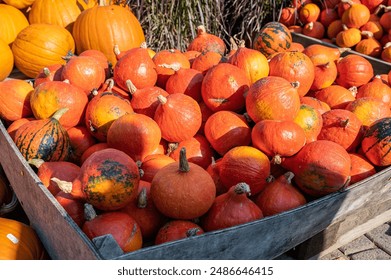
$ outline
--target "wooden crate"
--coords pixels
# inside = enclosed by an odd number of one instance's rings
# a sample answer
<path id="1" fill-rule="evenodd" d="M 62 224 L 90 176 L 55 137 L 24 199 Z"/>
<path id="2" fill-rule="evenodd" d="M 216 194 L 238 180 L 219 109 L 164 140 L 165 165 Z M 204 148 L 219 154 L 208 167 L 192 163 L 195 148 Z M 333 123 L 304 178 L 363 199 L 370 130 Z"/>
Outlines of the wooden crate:
<path id="1" fill-rule="evenodd" d="M 273 259 L 324 231 L 331 228 L 349 219 L 355 220 L 360 211 L 382 205 L 382 212 L 388 214 L 384 218 L 390 219 L 391 199 L 391 167 L 379 172 L 371 177 L 353 185 L 348 189 L 322 197 L 296 209 L 270 217 L 242 225 L 160 245 L 147 247 L 131 253 L 123 254 L 114 246 L 110 243 L 111 239 L 106 237 L 98 239 L 96 244 L 90 241 L 42 184 L 32 169 L 23 158 L 1 122 L 0 127 L 0 161 L 11 183 L 16 194 L 32 225 L 36 230 L 49 254 L 54 259 L 120 259 L 124 260 L 137 259 Z M 371 217 L 369 216 L 359 222 L 363 224 Z"/>

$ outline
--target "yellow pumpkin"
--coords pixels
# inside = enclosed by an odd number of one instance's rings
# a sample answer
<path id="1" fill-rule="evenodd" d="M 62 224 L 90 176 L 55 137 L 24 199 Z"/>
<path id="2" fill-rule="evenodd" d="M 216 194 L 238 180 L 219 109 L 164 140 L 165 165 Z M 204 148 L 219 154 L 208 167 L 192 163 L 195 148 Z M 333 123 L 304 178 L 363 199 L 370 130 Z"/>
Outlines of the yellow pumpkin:
<path id="1" fill-rule="evenodd" d="M 81 12 L 81 10 L 77 4 L 75 0 L 35 0 L 34 4 L 33 4 L 29 13 L 29 20 L 30 24 L 38 23 L 42 23 L 55 24 L 64 27 L 69 31 L 72 32 L 73 24 L 76 19 Z"/>
<path id="2" fill-rule="evenodd" d="M 0 260 L 39 260 L 44 258 L 45 252 L 39 238 L 33 228 L 21 222 L 14 220 L 0 217 Z"/>
<path id="3" fill-rule="evenodd" d="M 0 4 L 0 17 L 1 21 L 0 28 L 0 39 L 3 39 L 7 44 L 11 44 L 16 38 L 18 33 L 30 24 L 24 14 L 18 9 L 12 6 L 5 4 Z"/>
<path id="4" fill-rule="evenodd" d="M 55 64 L 65 64 L 65 61 L 62 57 L 66 56 L 69 52 L 74 52 L 75 48 L 75 43 L 70 32 L 63 27 L 57 25 L 45 24 L 31 24 L 19 33 L 12 46 L 15 61 L 15 65 L 22 73 L 31 78 L 36 77 L 39 72 L 45 67 Z"/>
<path id="5" fill-rule="evenodd" d="M 9 76 L 13 69 L 14 63 L 14 59 L 12 51 L 8 44 L 6 43 L 1 39 L 0 40 L 0 81 L 2 81 Z"/>
<path id="6" fill-rule="evenodd" d="M 117 60 L 113 49 L 116 44 L 121 52 L 140 46 L 145 40 L 145 36 L 140 23 L 133 13 L 128 8 L 117 5 L 105 5 L 104 1 L 100 0 L 98 5 L 84 11 L 76 20 L 73 27 L 73 34 L 76 44 L 76 50 L 77 54 L 89 49 L 95 49 L 103 52 L 111 63 L 115 65 Z"/>
<path id="7" fill-rule="evenodd" d="M 18 9 L 24 9 L 30 6 L 34 3 L 35 0 L 3 0 L 3 2 Z"/>

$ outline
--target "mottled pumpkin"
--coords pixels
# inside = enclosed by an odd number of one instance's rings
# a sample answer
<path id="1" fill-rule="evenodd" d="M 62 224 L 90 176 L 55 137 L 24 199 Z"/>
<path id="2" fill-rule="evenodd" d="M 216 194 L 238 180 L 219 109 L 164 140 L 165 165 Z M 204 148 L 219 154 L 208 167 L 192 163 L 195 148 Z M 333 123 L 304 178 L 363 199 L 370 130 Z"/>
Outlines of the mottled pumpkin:
<path id="1" fill-rule="evenodd" d="M 291 46 L 292 41 L 292 37 L 290 32 L 288 28 L 284 25 L 278 22 L 269 22 L 264 25 L 256 36 L 253 44 L 253 48 L 261 52 L 267 57 L 275 53 L 279 52 L 283 52 L 289 50 Z"/>

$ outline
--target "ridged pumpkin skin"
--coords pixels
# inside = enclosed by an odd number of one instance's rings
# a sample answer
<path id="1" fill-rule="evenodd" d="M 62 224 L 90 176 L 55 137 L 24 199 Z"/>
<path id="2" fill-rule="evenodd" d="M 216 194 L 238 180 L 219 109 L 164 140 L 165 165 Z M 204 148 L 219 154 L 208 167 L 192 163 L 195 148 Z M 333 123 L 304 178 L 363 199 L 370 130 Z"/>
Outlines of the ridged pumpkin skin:
<path id="1" fill-rule="evenodd" d="M 18 9 L 22 9 L 26 8 L 30 6 L 34 3 L 35 0 L 5 0 L 1 2 L 3 2 Z"/>
<path id="2" fill-rule="evenodd" d="M 113 121 L 107 133 L 107 142 L 110 147 L 115 148 L 124 152 L 130 156 L 135 161 L 142 161 L 147 156 L 153 153 L 159 146 L 161 138 L 161 132 L 159 127 L 155 121 L 151 118 L 142 114 L 132 113 L 134 114 L 126 114 Z"/>
<path id="3" fill-rule="evenodd" d="M 259 51 L 264 54 L 267 58 L 271 55 L 278 52 L 283 52 L 289 50 L 291 46 L 292 41 L 292 37 L 290 32 L 288 28 L 284 25 L 278 22 L 269 22 L 264 25 L 259 32 L 254 41 L 253 48 Z"/>
<path id="4" fill-rule="evenodd" d="M 326 140 L 318 140 L 307 144 L 294 156 L 286 158 L 282 163 L 283 167 L 295 174 L 294 181 L 303 192 L 314 197 L 320 197 L 337 191 L 345 187 L 349 179 L 351 167 L 351 161 L 348 152 L 341 146 L 334 142 Z M 321 152 L 323 151 L 327 151 L 327 153 Z"/>
<path id="5" fill-rule="evenodd" d="M 250 144 L 251 140 L 251 129 L 244 116 L 230 111 L 221 111 L 213 113 L 206 121 L 204 129 L 204 133 L 211 145 L 220 155 L 224 155 L 227 151 L 234 147 L 239 146 L 245 146 Z"/>
<path id="6" fill-rule="evenodd" d="M 211 68 L 206 74 L 203 80 L 201 90 L 202 98 L 204 102 L 211 110 L 215 112 L 223 110 L 235 111 L 239 111 L 245 107 L 245 99 L 244 95 L 248 89 L 250 84 L 245 72 L 237 66 L 227 63 L 219 63 L 219 64 Z"/>
<path id="7" fill-rule="evenodd" d="M 370 11 L 367 6 L 357 3 L 351 5 L 348 9 L 343 12 L 342 17 L 342 23 L 345 24 L 350 28 L 359 28 L 370 20 Z"/>
<path id="8" fill-rule="evenodd" d="M 95 49 L 104 53 L 113 66 L 115 65 L 117 61 L 116 56 L 113 50 L 114 45 L 117 45 L 122 52 L 139 46 L 145 41 L 145 37 L 139 21 L 129 9 L 118 5 L 111 5 L 103 6 L 97 5 L 89 9 L 86 10 L 79 15 L 74 24 L 72 33 L 76 43 L 77 54 L 89 49 Z"/>
<path id="9" fill-rule="evenodd" d="M 61 117 L 60 122 L 66 129 L 77 125 L 83 121 L 84 114 L 88 101 L 87 95 L 82 90 L 75 86 L 65 82 L 59 81 L 48 81 L 50 82 L 43 83 L 37 86 L 32 92 L 30 98 L 30 103 L 32 111 L 36 119 L 45 119 L 50 117 L 55 112 L 61 108 L 68 108 L 68 111 Z"/>
<path id="10" fill-rule="evenodd" d="M 182 219 L 186 220 L 196 218 L 205 214 L 212 205 L 216 195 L 216 188 L 213 179 L 206 170 L 196 164 L 188 162 L 186 156 L 186 148 L 182 148 L 179 162 L 169 164 L 159 170 L 154 177 L 151 183 L 151 196 L 155 205 L 158 210 L 168 217 L 175 219 Z"/>
<path id="11" fill-rule="evenodd" d="M 375 76 L 372 81 L 369 82 L 358 88 L 356 98 L 367 97 L 374 97 L 379 99 L 390 106 L 391 104 L 391 88 L 387 83 L 382 80 L 380 76 Z"/>
<path id="12" fill-rule="evenodd" d="M 66 129 L 60 124 L 59 119 L 64 112 L 64 109 L 60 109 L 51 117 L 47 119 L 37 120 L 33 120 L 21 126 L 17 131 L 15 135 L 15 143 L 22 155 L 27 161 L 31 159 L 36 158 L 46 161 L 65 161 L 68 159 L 70 152 L 70 141 Z"/>
<path id="13" fill-rule="evenodd" d="M 62 57 L 67 55 L 70 52 L 74 53 L 75 47 L 75 42 L 70 32 L 64 28 L 56 25 L 44 24 L 31 24 L 20 32 L 12 45 L 12 49 L 15 61 L 15 65 L 22 73 L 31 78 L 35 78 L 41 70 L 43 68 L 55 64 L 66 64 Z"/>
<path id="14" fill-rule="evenodd" d="M 328 87 L 324 88 L 323 88 L 315 92 L 314 97 L 315 95 L 315 98 L 325 103 L 332 109 L 344 109 L 347 105 L 355 100 L 354 92 L 342 86 L 335 84 L 332 85 Z"/>
<path id="15" fill-rule="evenodd" d="M 44 23 L 58 25 L 63 27 L 72 33 L 73 24 L 76 19 L 81 12 L 80 8 L 78 6 L 76 1 L 70 0 L 35 0 L 28 15 L 30 24 L 39 23 Z"/>
<path id="16" fill-rule="evenodd" d="M 4 218 L 0 217 L 0 260 L 39 260 L 44 259 L 45 253 L 44 249 L 40 241 L 38 236 L 33 228 L 21 222 L 12 219 Z"/>
<path id="17" fill-rule="evenodd" d="M 2 65 L 0 69 L 0 82 L 7 78 L 12 71 L 14 66 L 14 59 L 12 51 L 8 44 L 3 41 L 5 40 L 0 39 L 0 65 Z"/>
<path id="18" fill-rule="evenodd" d="M 202 101 L 201 90 L 202 83 L 204 76 L 200 71 L 193 69 L 187 69 L 181 68 L 169 77 L 166 83 L 165 87 L 166 91 L 170 94 L 177 93 L 182 93 L 192 97 L 192 98 L 198 102 Z"/>
<path id="19" fill-rule="evenodd" d="M 19 32 L 29 25 L 29 23 L 25 15 L 18 9 L 10 5 L 0 4 L 0 16 L 2 23 L 0 26 L 0 37 L 5 43 L 9 45 L 14 41 L 17 36 Z"/>
<path id="20" fill-rule="evenodd" d="M 349 88 L 353 86 L 359 87 L 369 82 L 373 78 L 374 74 L 373 68 L 370 62 L 362 56 L 353 54 L 349 54 L 338 61 L 337 66 L 338 75 L 336 79 L 336 83 L 346 88 Z"/>
<path id="21" fill-rule="evenodd" d="M 289 82 L 284 78 L 272 76 L 266 76 L 268 77 L 262 78 L 250 86 L 246 99 L 246 109 L 248 114 L 253 121 L 256 122 L 267 119 L 280 120 L 293 120 L 298 114 L 300 107 L 300 98 L 297 89 Z"/>
<path id="22" fill-rule="evenodd" d="M 345 109 L 334 109 L 329 111 L 322 114 L 323 126 L 317 138 L 319 140 L 329 140 L 338 143 L 348 151 L 355 151 L 359 144 L 360 144 L 363 131 L 362 123 L 360 119 L 353 113 Z"/>
<path id="23" fill-rule="evenodd" d="M 303 128 L 305 135 L 306 139 L 306 143 L 312 142 L 317 140 L 317 138 L 322 128 L 323 124 L 322 114 L 318 111 L 320 110 L 315 109 L 311 106 L 306 104 L 302 104 L 300 107 L 299 113 L 298 114 L 294 120 L 294 122 Z"/>
<path id="24" fill-rule="evenodd" d="M 33 112 L 31 108 L 30 101 L 31 94 L 34 88 L 31 84 L 23 80 L 12 79 L 0 82 L 0 117 L 7 121 L 14 121 L 22 118 L 31 117 Z"/>
<path id="25" fill-rule="evenodd" d="M 251 195 L 255 195 L 263 190 L 267 183 L 266 179 L 270 174 L 270 161 L 264 153 L 257 149 L 251 146 L 239 146 L 231 149 L 218 161 L 216 161 L 215 171 L 216 171 L 226 191 L 233 185 L 243 182 L 247 183 L 251 189 Z"/>
<path id="26" fill-rule="evenodd" d="M 256 123 L 251 132 L 253 146 L 257 148 L 273 159 L 272 159 L 274 163 L 280 163 L 282 157 L 292 156 L 298 152 L 306 143 L 306 136 L 303 128 L 293 121 L 264 120 Z"/>
<path id="27" fill-rule="evenodd" d="M 370 161 L 373 164 L 377 166 L 389 166 L 391 163 L 390 145 L 391 133 L 391 118 L 387 117 L 379 120 L 370 125 L 366 131 L 364 135 L 363 139 L 361 143 L 362 149 L 365 155 Z"/>
<path id="28" fill-rule="evenodd" d="M 376 172 L 374 165 L 372 165 L 368 159 L 361 155 L 354 153 L 350 153 L 352 167 L 351 170 L 351 175 L 350 173 L 351 179 L 349 185 L 351 185 L 375 174 Z"/>
<path id="29" fill-rule="evenodd" d="M 160 103 L 157 98 L 160 94 L 161 96 L 166 97 L 170 94 L 163 89 L 157 86 L 151 86 L 153 87 L 148 87 L 140 89 L 134 88 L 130 90 L 131 98 L 131 105 L 135 113 L 143 114 L 152 118 L 154 118 L 155 112 Z"/>
<path id="30" fill-rule="evenodd" d="M 108 148 L 96 152 L 90 155 L 86 160 L 81 167 L 81 172 L 79 177 L 72 182 L 72 194 L 83 199 L 98 209 L 108 211 L 120 209 L 137 197 L 138 189 L 140 178 L 138 167 L 133 159 L 123 152 L 112 148 Z"/>

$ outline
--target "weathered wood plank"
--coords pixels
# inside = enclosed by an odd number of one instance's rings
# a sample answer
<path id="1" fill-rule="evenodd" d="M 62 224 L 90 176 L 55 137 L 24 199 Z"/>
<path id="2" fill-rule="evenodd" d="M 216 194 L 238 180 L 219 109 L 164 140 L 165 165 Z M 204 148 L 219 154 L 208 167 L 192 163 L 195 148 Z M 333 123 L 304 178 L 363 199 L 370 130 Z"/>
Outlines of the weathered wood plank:
<path id="1" fill-rule="evenodd" d="M 21 155 L 14 144 L 6 131 L 4 125 L 0 122 L 0 162 L 18 198 L 20 203 L 29 219 L 32 227 L 36 230 L 51 258 L 56 259 L 99 259 L 99 256 L 86 236 L 81 232 L 79 228 L 72 219 L 58 203 L 42 183 Z"/>

